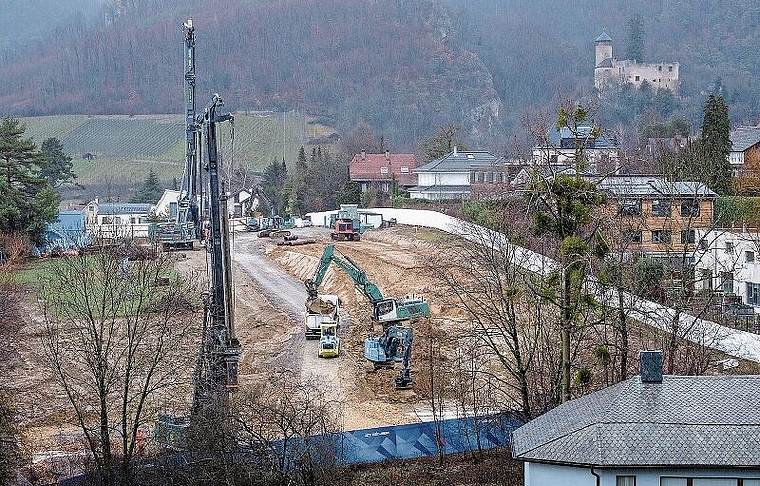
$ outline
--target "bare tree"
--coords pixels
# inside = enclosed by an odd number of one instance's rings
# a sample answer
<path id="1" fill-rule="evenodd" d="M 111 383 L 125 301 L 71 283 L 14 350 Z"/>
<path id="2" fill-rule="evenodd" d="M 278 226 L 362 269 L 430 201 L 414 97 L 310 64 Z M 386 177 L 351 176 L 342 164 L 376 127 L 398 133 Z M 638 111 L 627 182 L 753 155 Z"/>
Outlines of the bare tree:
<path id="1" fill-rule="evenodd" d="M 336 463 L 337 433 L 340 429 L 339 403 L 328 398 L 316 376 L 301 380 L 289 370 L 272 371 L 273 377 L 269 383 L 254 386 L 236 395 L 234 404 L 238 437 L 241 443 L 248 447 L 258 464 L 253 464 L 253 468 L 264 468 L 263 474 L 273 483 L 284 485 L 301 484 L 311 486 L 325 482 Z"/>
<path id="2" fill-rule="evenodd" d="M 144 445 L 141 429 L 154 419 L 159 400 L 166 399 L 168 393 L 188 383 L 192 365 L 186 344 L 197 336 L 191 332 L 194 316 L 183 311 L 192 309 L 195 305 L 191 299 L 192 279 L 181 279 L 173 270 L 171 261 L 166 257 L 151 260 L 131 261 L 115 252 L 103 252 L 98 254 L 59 259 L 51 263 L 49 276 L 40 293 L 46 328 L 43 337 L 52 371 L 68 399 L 103 484 L 130 484 L 132 480 L 130 465 Z"/>
<path id="3" fill-rule="evenodd" d="M 499 363 L 498 369 L 483 369 L 479 372 L 498 383 L 507 400 L 511 402 L 529 418 L 534 414 L 530 377 L 543 334 L 543 323 L 550 318 L 539 296 L 523 290 L 536 284 L 530 280 L 537 277 L 522 268 L 531 266 L 527 259 L 538 256 L 510 244 L 506 235 L 480 226 L 467 224 L 458 230 L 465 238 L 455 240 L 436 257 L 434 275 L 438 276 L 440 283 L 439 294 L 465 313 L 472 327 L 463 329 L 461 340 L 470 340 L 481 345 L 481 350 Z"/>

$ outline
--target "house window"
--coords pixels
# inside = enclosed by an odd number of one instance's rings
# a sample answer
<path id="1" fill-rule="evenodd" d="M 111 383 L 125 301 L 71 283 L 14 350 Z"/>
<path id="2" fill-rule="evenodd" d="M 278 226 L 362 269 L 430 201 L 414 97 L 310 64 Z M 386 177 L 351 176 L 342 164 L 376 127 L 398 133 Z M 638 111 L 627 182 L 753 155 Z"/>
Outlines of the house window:
<path id="1" fill-rule="evenodd" d="M 380 173 L 383 174 L 388 174 L 389 172 L 389 168 L 387 167 L 381 167 L 380 169 Z"/>
<path id="2" fill-rule="evenodd" d="M 701 250 L 707 250 L 708 248 L 708 243 L 706 239 L 703 238 L 699 240 L 699 243 L 698 248 Z"/>
<path id="3" fill-rule="evenodd" d="M 760 306 L 760 284 L 751 282 L 746 282 L 747 304 L 756 306 Z"/>
<path id="4" fill-rule="evenodd" d="M 755 258 L 755 253 L 752 251 L 745 251 L 745 260 L 747 263 L 751 263 L 754 262 Z"/>
<path id="5" fill-rule="evenodd" d="M 734 280 L 734 276 L 732 272 L 720 272 L 721 284 L 721 290 L 726 294 L 730 294 L 734 292 L 734 288 L 733 284 Z"/>
<path id="6" fill-rule="evenodd" d="M 732 241 L 729 241 L 725 242 L 725 252 L 728 254 L 733 254 L 735 253 L 734 244 Z"/>
<path id="7" fill-rule="evenodd" d="M 636 486 L 636 477 L 634 476 L 616 476 L 616 481 L 615 486 Z"/>
<path id="8" fill-rule="evenodd" d="M 118 216 L 114 218 L 114 224 L 117 225 L 121 225 L 121 217 L 118 217 Z"/>
<path id="9" fill-rule="evenodd" d="M 652 230 L 652 243 L 659 244 L 667 244 L 671 242 L 672 235 L 670 230 Z"/>
<path id="10" fill-rule="evenodd" d="M 673 66 L 668 66 L 668 71 L 671 72 L 673 71 Z"/>
<path id="11" fill-rule="evenodd" d="M 635 77 L 635 81 L 640 81 L 640 76 L 636 75 Z"/>
<path id="12" fill-rule="evenodd" d="M 685 245 L 688 244 L 694 244 L 695 242 L 695 230 L 691 229 L 692 230 L 682 230 L 681 233 L 681 243 Z"/>
<path id="13" fill-rule="evenodd" d="M 636 216 L 641 215 L 641 200 L 635 199 L 628 199 L 620 201 L 620 214 L 623 216 Z"/>
<path id="14" fill-rule="evenodd" d="M 669 200 L 652 200 L 652 216 L 659 217 L 666 217 L 671 215 L 671 204 Z"/>
<path id="15" fill-rule="evenodd" d="M 638 244 L 642 243 L 642 230 L 629 230 L 624 232 L 623 237 L 625 242 Z"/>
<path id="16" fill-rule="evenodd" d="M 658 66 L 658 71 L 662 71 L 662 66 L 660 66 L 662 65 Z"/>
<path id="17" fill-rule="evenodd" d="M 409 167 L 405 167 L 403 165 L 400 169 L 400 172 L 403 173 L 409 173 Z"/>
<path id="18" fill-rule="evenodd" d="M 703 283 L 703 288 L 708 289 L 706 290 L 713 291 L 713 284 L 712 271 L 708 269 L 703 269 L 700 273 L 700 279 Z"/>
<path id="19" fill-rule="evenodd" d="M 698 217 L 700 213 L 699 201 L 693 200 L 686 200 L 681 202 L 680 216 L 685 217 Z"/>

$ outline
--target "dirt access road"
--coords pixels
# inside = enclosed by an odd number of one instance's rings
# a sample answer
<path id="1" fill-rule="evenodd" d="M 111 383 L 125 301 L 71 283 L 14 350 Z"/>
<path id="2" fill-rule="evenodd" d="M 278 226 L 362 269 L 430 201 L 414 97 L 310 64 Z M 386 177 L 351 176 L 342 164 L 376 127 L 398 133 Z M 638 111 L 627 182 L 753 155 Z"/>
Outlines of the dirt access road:
<path id="1" fill-rule="evenodd" d="M 333 264 L 327 273 L 319 291 L 339 295 L 343 302 L 342 325 L 340 330 L 343 352 L 339 358 L 321 360 L 317 355 L 317 341 L 305 341 L 303 325 L 304 304 L 307 296 L 303 280 L 311 277 L 326 245 L 330 243 L 329 230 L 322 228 L 304 228 L 294 230 L 295 235 L 317 239 L 317 243 L 297 246 L 276 246 L 276 240 L 258 238 L 254 233 L 238 233 L 234 236 L 232 255 L 235 267 L 236 311 L 236 331 L 243 347 L 240 366 L 240 385 L 258 380 L 265 380 L 284 367 L 301 374 L 302 379 L 312 376 L 323 386 L 328 397 L 341 402 L 344 428 L 351 429 L 406 423 L 418 420 L 413 411 L 421 400 L 415 391 L 396 391 L 391 383 L 398 370 L 372 371 L 372 364 L 363 358 L 363 342 L 366 337 L 379 334 L 379 330 L 371 326 L 369 301 L 355 290 L 351 278 Z M 399 297 L 412 293 L 427 296 L 433 281 L 425 271 L 422 257 L 434 250 L 434 246 L 414 238 L 413 229 L 400 227 L 367 232 L 360 242 L 337 242 L 336 248 L 354 260 L 381 289 L 385 295 Z"/>

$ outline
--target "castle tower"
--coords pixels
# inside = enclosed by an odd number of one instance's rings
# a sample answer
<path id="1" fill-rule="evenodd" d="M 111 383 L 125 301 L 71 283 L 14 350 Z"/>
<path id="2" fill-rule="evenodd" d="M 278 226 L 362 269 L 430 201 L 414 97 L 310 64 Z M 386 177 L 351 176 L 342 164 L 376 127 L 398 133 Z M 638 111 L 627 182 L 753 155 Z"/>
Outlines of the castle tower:
<path id="1" fill-rule="evenodd" d="M 600 68 L 600 64 L 606 59 L 612 59 L 612 40 L 608 34 L 603 31 L 601 35 L 595 40 L 595 66 Z"/>
<path id="2" fill-rule="evenodd" d="M 611 81 L 613 73 L 612 40 L 605 31 L 595 41 L 595 60 L 594 79 L 595 87 L 600 90 Z"/>

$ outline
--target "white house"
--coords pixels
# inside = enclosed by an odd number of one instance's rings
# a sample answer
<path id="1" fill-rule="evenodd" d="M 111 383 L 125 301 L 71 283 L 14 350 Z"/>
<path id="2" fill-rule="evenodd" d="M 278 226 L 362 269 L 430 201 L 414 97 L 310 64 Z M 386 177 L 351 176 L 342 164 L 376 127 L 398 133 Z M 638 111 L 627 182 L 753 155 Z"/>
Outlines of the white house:
<path id="1" fill-rule="evenodd" d="M 696 259 L 696 270 L 700 273 L 703 290 L 719 291 L 726 295 L 735 295 L 745 305 L 754 306 L 754 313 L 760 313 L 760 233 L 749 232 L 744 230 L 713 230 L 700 235 L 697 251 L 700 257 Z"/>
<path id="2" fill-rule="evenodd" d="M 471 183 L 480 181 L 473 180 L 481 171 L 474 171 L 470 169 L 498 165 L 501 158 L 484 151 L 459 151 L 456 146 L 452 152 L 442 157 L 415 169 L 413 173 L 417 174 L 417 185 L 408 189 L 411 198 L 430 199 L 459 199 L 468 197 L 471 192 Z"/>
<path id="3" fill-rule="evenodd" d="M 533 165 L 572 165 L 575 159 L 576 141 L 582 146 L 584 155 L 591 166 L 603 164 L 617 169 L 619 148 L 614 138 L 595 133 L 592 126 L 588 125 L 578 126 L 577 135 L 566 126 L 558 130 L 555 126 L 549 130 L 545 140 L 535 145 L 532 150 Z"/>
<path id="4" fill-rule="evenodd" d="M 565 403 L 519 428 L 512 435 L 513 458 L 524 461 L 524 485 L 530 486 L 760 486 L 760 376 L 662 376 L 662 352 L 648 351 L 640 354 L 642 365 L 641 375 Z"/>
<path id="5" fill-rule="evenodd" d="M 88 232 L 97 238 L 109 240 L 120 238 L 148 238 L 148 218 L 153 205 L 146 203 L 103 203 L 96 199 L 88 203 L 86 210 Z"/>

